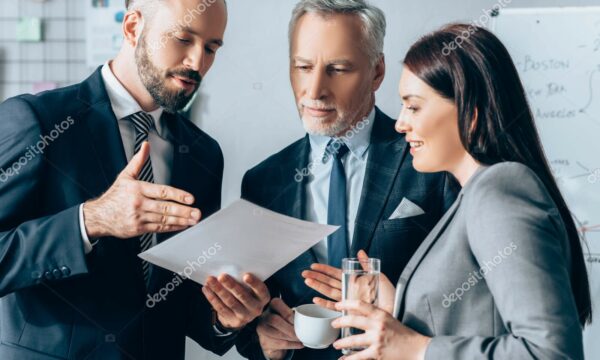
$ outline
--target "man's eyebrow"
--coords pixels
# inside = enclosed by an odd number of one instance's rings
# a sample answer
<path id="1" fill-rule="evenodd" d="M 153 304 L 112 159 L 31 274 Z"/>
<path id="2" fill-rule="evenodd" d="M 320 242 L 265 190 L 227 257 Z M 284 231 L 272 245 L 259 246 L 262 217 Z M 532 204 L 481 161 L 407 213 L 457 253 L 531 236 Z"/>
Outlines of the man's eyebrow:
<path id="1" fill-rule="evenodd" d="M 337 65 L 352 66 L 353 64 L 350 60 L 342 59 L 335 59 L 337 60 L 333 60 L 328 63 L 330 65 Z"/>
<path id="2" fill-rule="evenodd" d="M 309 63 L 313 63 L 309 60 L 298 56 L 293 57 L 293 60 L 298 62 Z"/>
<path id="3" fill-rule="evenodd" d="M 328 62 L 327 65 L 336 65 L 353 66 L 353 64 L 351 61 L 344 59 L 337 59 Z M 293 60 L 297 62 L 308 63 L 312 63 L 312 61 L 298 56 L 294 56 L 296 57 L 293 57 Z"/>
<path id="4" fill-rule="evenodd" d="M 200 35 L 191 28 L 186 26 L 180 28 L 180 32 L 181 31 L 185 32 L 198 36 Z M 209 43 L 213 43 L 219 46 L 223 46 L 224 43 L 222 39 L 218 39 L 214 38 L 216 39 L 211 39 L 206 42 Z"/>
<path id="5" fill-rule="evenodd" d="M 223 46 L 224 44 L 223 40 L 219 39 L 212 39 L 207 42 L 209 43 L 213 43 L 219 46 Z"/>

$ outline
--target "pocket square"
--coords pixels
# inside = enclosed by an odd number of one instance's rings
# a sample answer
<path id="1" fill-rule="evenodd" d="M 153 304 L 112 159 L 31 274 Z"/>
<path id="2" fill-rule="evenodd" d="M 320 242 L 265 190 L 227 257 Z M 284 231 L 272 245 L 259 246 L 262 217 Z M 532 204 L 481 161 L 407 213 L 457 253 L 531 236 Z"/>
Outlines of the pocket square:
<path id="1" fill-rule="evenodd" d="M 404 197 L 401 202 L 398 207 L 397 207 L 389 218 L 389 220 L 396 219 L 401 219 L 421 215 L 426 213 L 420 207 L 411 201 Z"/>

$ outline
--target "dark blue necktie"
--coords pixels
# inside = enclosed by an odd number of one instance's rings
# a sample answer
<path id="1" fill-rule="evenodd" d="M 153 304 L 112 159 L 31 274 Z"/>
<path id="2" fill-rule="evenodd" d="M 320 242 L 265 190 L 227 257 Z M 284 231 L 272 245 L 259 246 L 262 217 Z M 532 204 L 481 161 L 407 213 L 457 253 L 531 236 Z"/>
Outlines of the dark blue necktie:
<path id="1" fill-rule="evenodd" d="M 327 155 L 332 156 L 333 160 L 330 182 L 328 204 L 328 211 L 327 222 L 331 225 L 340 225 L 339 229 L 328 237 L 328 264 L 334 267 L 341 268 L 341 259 L 349 257 L 348 242 L 347 213 L 347 186 L 345 173 L 342 159 L 349 151 L 348 147 L 342 142 L 338 140 L 331 140 L 327 147 Z"/>

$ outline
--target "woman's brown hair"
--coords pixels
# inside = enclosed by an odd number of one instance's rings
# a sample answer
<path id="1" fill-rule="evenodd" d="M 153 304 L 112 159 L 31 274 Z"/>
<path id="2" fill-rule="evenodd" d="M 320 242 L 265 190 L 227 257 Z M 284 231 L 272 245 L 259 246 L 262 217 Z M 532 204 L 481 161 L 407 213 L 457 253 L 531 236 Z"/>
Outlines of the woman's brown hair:
<path id="1" fill-rule="evenodd" d="M 557 207 L 566 228 L 571 249 L 571 270 L 570 281 L 581 324 L 591 323 L 592 313 L 588 276 L 579 235 L 573 218 L 555 181 L 544 153 L 531 110 L 526 98 L 526 94 L 515 66 L 506 48 L 494 34 L 483 28 L 466 24 L 451 24 L 423 37 L 412 46 L 405 57 L 404 64 L 408 69 L 442 96 L 453 101 L 457 105 L 459 132 L 463 146 L 474 159 L 485 165 L 508 161 L 519 162 L 531 168 L 545 185 Z"/>

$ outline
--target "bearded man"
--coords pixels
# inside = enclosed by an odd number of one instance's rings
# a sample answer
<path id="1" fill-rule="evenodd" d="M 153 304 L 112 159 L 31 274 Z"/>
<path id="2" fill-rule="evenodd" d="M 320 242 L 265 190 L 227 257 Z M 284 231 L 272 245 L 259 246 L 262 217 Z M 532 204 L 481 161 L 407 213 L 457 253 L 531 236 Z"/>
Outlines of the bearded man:
<path id="1" fill-rule="evenodd" d="M 36 95 L 21 95 L 0 104 L 0 299 L 0 358 L 4 360 L 53 359 L 184 359 L 186 335 L 214 353 L 223 354 L 232 346 L 240 329 L 259 315 L 269 300 L 268 288 L 250 274 L 244 276 L 244 285 L 225 275 L 211 279 L 211 285 L 203 288 L 187 279 L 142 261 L 138 254 L 215 212 L 220 208 L 223 159 L 218 143 L 178 113 L 191 100 L 214 61 L 216 52 L 222 45 L 227 19 L 226 3 L 222 0 L 129 0 L 123 24 L 124 43 L 116 58 L 107 62 L 82 83 Z"/>

